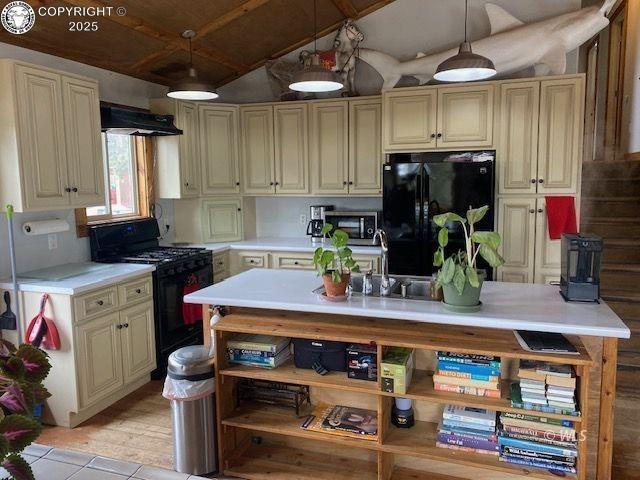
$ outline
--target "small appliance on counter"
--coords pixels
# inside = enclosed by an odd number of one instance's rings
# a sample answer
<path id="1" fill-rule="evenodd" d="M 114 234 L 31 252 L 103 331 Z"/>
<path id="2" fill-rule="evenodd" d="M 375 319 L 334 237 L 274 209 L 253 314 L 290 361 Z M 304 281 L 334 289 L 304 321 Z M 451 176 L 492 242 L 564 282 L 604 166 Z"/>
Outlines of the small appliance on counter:
<path id="1" fill-rule="evenodd" d="M 333 211 L 334 207 L 330 205 L 312 205 L 310 208 L 310 220 L 307 229 L 307 235 L 311 236 L 312 243 L 322 242 L 323 240 L 322 229 L 325 223 L 325 218 L 326 212 Z"/>
<path id="2" fill-rule="evenodd" d="M 379 224 L 380 212 L 376 211 L 330 211 L 325 213 L 325 221 L 334 226 L 334 228 L 343 230 L 349 237 L 348 243 L 355 245 L 372 245 L 374 236 Z"/>
<path id="3" fill-rule="evenodd" d="M 578 234 L 563 234 L 561 242 L 561 270 L 560 293 L 566 301 L 593 302 L 598 302 L 600 290 L 600 279 L 601 257 L 603 245 L 602 238 L 596 235 Z"/>

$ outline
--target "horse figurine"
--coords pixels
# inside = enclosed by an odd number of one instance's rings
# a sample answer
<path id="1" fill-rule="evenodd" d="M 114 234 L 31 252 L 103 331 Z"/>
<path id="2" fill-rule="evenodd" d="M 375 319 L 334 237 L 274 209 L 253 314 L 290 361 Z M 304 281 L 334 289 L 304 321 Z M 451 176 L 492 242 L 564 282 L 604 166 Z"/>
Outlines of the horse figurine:
<path id="1" fill-rule="evenodd" d="M 339 72 L 344 88 L 342 96 L 357 95 L 355 84 L 356 57 L 355 52 L 358 46 L 364 39 L 364 34 L 359 29 L 352 19 L 345 19 L 334 40 L 333 48 L 335 52 L 335 65 L 332 70 Z"/>

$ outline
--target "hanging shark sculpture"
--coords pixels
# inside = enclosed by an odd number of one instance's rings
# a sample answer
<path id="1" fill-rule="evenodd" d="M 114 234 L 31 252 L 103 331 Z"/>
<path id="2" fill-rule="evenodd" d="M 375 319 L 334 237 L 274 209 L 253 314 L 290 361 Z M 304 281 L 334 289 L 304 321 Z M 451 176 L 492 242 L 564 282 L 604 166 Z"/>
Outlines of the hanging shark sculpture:
<path id="1" fill-rule="evenodd" d="M 491 25 L 490 36 L 472 43 L 473 52 L 486 57 L 493 61 L 499 76 L 507 75 L 534 66 L 535 76 L 542 75 L 564 74 L 566 69 L 566 53 L 577 48 L 610 24 L 607 15 L 617 0 L 605 0 L 601 7 L 588 7 L 553 18 L 529 24 L 524 23 L 497 5 L 489 3 L 484 6 Z M 383 88 L 393 88 L 403 76 L 414 76 L 423 84 L 430 80 L 441 62 L 457 53 L 457 48 L 438 53 L 426 55 L 421 53 L 413 60 L 400 61 L 385 53 L 369 49 L 361 48 L 359 58 L 377 70 L 383 79 Z"/>

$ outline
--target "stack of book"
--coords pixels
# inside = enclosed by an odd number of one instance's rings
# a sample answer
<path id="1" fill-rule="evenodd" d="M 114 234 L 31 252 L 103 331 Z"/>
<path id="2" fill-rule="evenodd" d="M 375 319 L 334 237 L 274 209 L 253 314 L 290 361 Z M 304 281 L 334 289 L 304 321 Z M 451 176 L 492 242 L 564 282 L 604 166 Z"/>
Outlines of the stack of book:
<path id="1" fill-rule="evenodd" d="M 499 455 L 499 446 L 496 431 L 496 412 L 494 411 L 480 408 L 446 405 L 443 412 L 442 420 L 438 427 L 436 447 L 493 455 Z"/>
<path id="2" fill-rule="evenodd" d="M 257 334 L 248 334 L 244 333 L 236 335 L 227 342 L 227 349 L 230 363 L 253 366 L 264 368 L 275 368 L 281 365 L 291 357 L 290 345 L 291 339 L 287 337 L 280 337 Z"/>
<path id="3" fill-rule="evenodd" d="M 433 377 L 434 390 L 495 398 L 501 398 L 500 383 L 500 369 L 501 363 L 499 357 L 469 354 L 464 354 L 439 351 L 437 355 L 437 370 Z"/>
<path id="4" fill-rule="evenodd" d="M 576 432 L 573 422 L 568 420 L 559 420 L 517 413 L 503 412 L 500 416 L 500 427 L 498 437 L 500 460 L 528 467 L 542 468 L 558 472 L 576 473 L 577 450 L 576 441 Z"/>
<path id="5" fill-rule="evenodd" d="M 513 407 L 567 415 L 579 415 L 576 405 L 575 398 L 576 379 L 571 365 L 552 364 L 547 362 L 530 360 L 521 360 L 518 375 L 520 379 L 518 383 L 511 386 L 511 402 Z"/>

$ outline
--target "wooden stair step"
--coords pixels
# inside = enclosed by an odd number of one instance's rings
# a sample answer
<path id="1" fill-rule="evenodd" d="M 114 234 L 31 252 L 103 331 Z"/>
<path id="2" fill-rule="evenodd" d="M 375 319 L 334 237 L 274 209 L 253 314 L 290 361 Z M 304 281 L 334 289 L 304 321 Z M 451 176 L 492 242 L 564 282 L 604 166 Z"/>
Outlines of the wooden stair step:
<path id="1" fill-rule="evenodd" d="M 618 177 L 624 172 L 632 176 L 640 176 L 640 161 L 634 160 L 620 160 L 622 161 L 605 162 L 601 161 L 585 162 L 582 169 L 583 179 Z"/>
<path id="2" fill-rule="evenodd" d="M 618 178 L 601 178 L 583 179 L 582 184 L 582 192 L 586 195 L 591 197 L 598 196 L 610 196 L 612 192 L 616 192 L 617 195 L 622 196 L 636 196 L 640 195 L 640 177 L 622 177 Z"/>
<path id="3" fill-rule="evenodd" d="M 627 217 L 615 217 L 611 218 L 599 217 L 583 217 L 581 220 L 581 225 L 580 229 L 582 233 L 589 233 L 599 235 L 605 239 L 614 238 L 636 238 L 640 237 L 640 223 L 635 218 Z"/>
<path id="4" fill-rule="evenodd" d="M 637 217 L 637 207 L 640 202 L 640 196 L 634 196 L 632 197 L 582 197 L 581 202 L 581 211 L 583 216 L 596 217 L 601 217 L 606 216 L 614 212 L 617 217 Z"/>
<path id="5" fill-rule="evenodd" d="M 636 265 L 640 265 L 640 240 L 632 239 L 606 239 L 604 242 L 603 256 L 602 260 L 604 264 L 620 264 L 620 263 Z"/>

